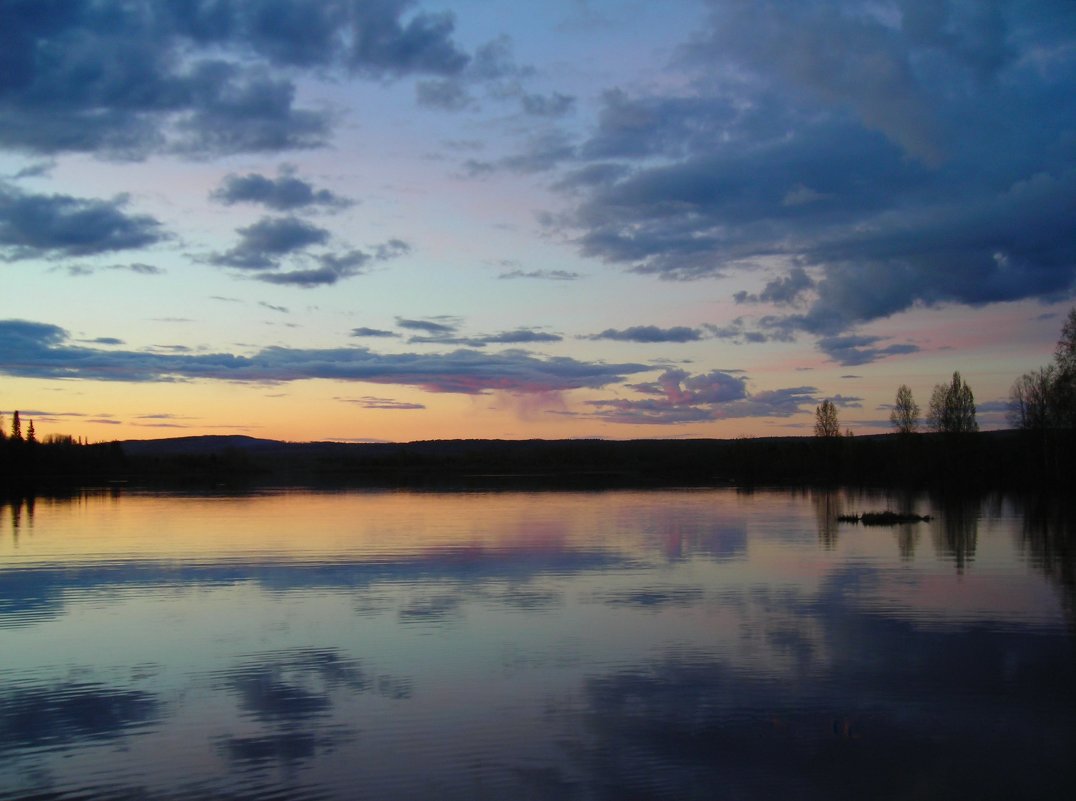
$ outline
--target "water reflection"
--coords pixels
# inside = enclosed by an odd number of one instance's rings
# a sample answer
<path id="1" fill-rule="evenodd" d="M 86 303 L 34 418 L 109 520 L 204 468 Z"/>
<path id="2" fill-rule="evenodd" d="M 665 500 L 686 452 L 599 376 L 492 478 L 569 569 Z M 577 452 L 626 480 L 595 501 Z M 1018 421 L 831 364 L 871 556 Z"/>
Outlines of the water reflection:
<path id="1" fill-rule="evenodd" d="M 1056 505 L 839 492 L 721 492 L 284 495 L 240 498 L 87 497 L 20 505 L 19 530 L 35 529 L 16 543 L 14 515 L 0 533 L 0 794 L 5 798 L 431 798 L 842 798 L 1059 797 L 1076 785 L 1070 754 L 1076 743 L 1076 661 L 1073 656 L 1073 519 Z M 836 515 L 883 508 L 933 513 L 933 522 L 889 528 L 837 525 Z"/>
<path id="2" fill-rule="evenodd" d="M 160 713 L 160 701 L 151 694 L 84 681 L 60 681 L 46 686 L 18 686 L 5 688 L 0 694 L 0 759 L 6 753 L 39 748 L 61 748 L 75 744 L 117 738 L 156 720 Z"/>
<path id="3" fill-rule="evenodd" d="M 836 546 L 839 526 L 838 518 L 845 515 L 844 490 L 821 489 L 811 491 L 811 497 L 814 509 L 819 541 L 826 550 L 831 550 Z"/>
<path id="4" fill-rule="evenodd" d="M 1061 594 L 1063 606 L 1072 631 L 1076 635 L 1076 501 L 1070 498 L 1061 498 L 1054 496 L 1034 496 L 1024 499 L 1023 508 L 1022 546 L 1028 554 L 1031 562 L 1056 584 Z"/>
<path id="5" fill-rule="evenodd" d="M 938 498 L 934 501 L 940 509 L 940 521 L 935 521 L 932 532 L 936 549 L 951 558 L 955 564 L 958 573 L 962 573 L 975 557 L 978 534 L 979 517 L 982 501 L 979 497 L 957 495 Z"/>

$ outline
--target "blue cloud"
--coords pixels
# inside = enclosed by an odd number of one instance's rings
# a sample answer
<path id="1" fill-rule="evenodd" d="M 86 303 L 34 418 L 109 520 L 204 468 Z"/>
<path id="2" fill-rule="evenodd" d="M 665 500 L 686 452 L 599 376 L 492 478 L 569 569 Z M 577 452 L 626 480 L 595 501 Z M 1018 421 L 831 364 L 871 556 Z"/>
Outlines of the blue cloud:
<path id="1" fill-rule="evenodd" d="M 278 347 L 266 348 L 248 356 L 229 353 L 190 354 L 91 348 L 72 344 L 66 331 L 58 326 L 28 321 L 0 320 L 0 351 L 5 354 L 0 373 L 10 376 L 136 382 L 154 381 L 215 380 L 256 383 L 277 383 L 319 378 L 336 380 L 416 386 L 432 392 L 479 394 L 494 390 L 525 394 L 603 387 L 623 380 L 626 376 L 651 370 L 648 364 L 585 362 L 566 357 L 541 358 L 515 348 L 495 353 L 464 349 L 434 354 L 379 354 L 364 348 L 297 349 Z"/>
<path id="2" fill-rule="evenodd" d="M 1029 6 L 898 0 L 885 15 L 842 0 L 788 3 L 709 0 L 710 20 L 683 50 L 682 66 L 696 69 L 700 81 L 674 95 L 608 91 L 589 136 L 561 144 L 558 158 L 537 143 L 516 158 L 521 165 L 567 168 L 555 185 L 574 206 L 570 213 L 546 218 L 548 224 L 576 237 L 582 254 L 665 279 L 688 280 L 741 273 L 771 259 L 794 266 L 758 294 L 740 293 L 736 299 L 802 307 L 768 332 L 803 332 L 820 337 L 853 334 L 857 326 L 922 305 L 949 303 L 976 305 L 1029 298 L 1054 299 L 1076 292 L 1076 179 L 1070 139 L 1076 127 L 1076 20 L 1064 2 Z M 865 351 L 848 359 L 877 357 Z"/>
<path id="3" fill-rule="evenodd" d="M 665 343 L 669 342 L 682 343 L 701 340 L 702 334 L 700 330 L 684 326 L 675 326 L 668 328 L 664 328 L 649 326 L 633 326 L 623 330 L 607 329 L 597 334 L 591 335 L 586 338 L 594 340 L 609 340 L 640 343 Z"/>
<path id="4" fill-rule="evenodd" d="M 129 199 L 122 195 L 107 201 L 56 194 L 51 195 L 33 194 L 0 183 L 0 251 L 7 260 L 87 256 L 148 247 L 164 240 L 166 235 L 159 221 L 148 215 L 132 215 L 123 211 Z"/>
<path id="5" fill-rule="evenodd" d="M 195 154 L 271 151 L 325 145 L 333 119 L 329 113 L 296 107 L 294 75 L 316 71 L 383 79 L 415 75 L 451 76 L 460 73 L 471 60 L 453 41 L 454 22 L 450 14 L 414 11 L 411 0 L 273 0 L 264 3 L 239 0 L 185 0 L 161 4 L 152 0 L 74 0 L 62 3 L 7 3 L 3 12 L 4 46 L 0 55 L 0 144 L 41 154 L 80 150 L 136 159 L 162 149 Z M 269 68 L 285 68 L 289 77 L 269 78 Z"/>

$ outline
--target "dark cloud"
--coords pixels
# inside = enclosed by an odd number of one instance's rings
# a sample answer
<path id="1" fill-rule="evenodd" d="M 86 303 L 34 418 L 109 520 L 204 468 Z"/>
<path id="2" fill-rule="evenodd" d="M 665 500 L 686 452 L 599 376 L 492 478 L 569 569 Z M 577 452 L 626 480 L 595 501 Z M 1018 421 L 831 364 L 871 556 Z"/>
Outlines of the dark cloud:
<path id="1" fill-rule="evenodd" d="M 350 336 L 357 337 L 385 337 L 390 338 L 399 336 L 394 332 L 381 329 L 376 329 L 368 327 L 358 327 L 351 330 Z"/>
<path id="2" fill-rule="evenodd" d="M 305 269 L 295 269 L 283 272 L 262 273 L 257 276 L 258 280 L 279 285 L 292 285 L 307 288 L 334 284 L 339 280 L 361 274 L 372 258 L 367 254 L 358 250 L 353 250 L 338 256 L 334 254 L 323 254 L 312 258 L 317 266 Z"/>
<path id="3" fill-rule="evenodd" d="M 396 239 L 374 246 L 372 255 L 360 249 L 313 254 L 306 251 L 308 245 L 322 243 L 328 239 L 328 232 L 307 222 L 293 218 L 267 218 L 254 225 L 239 231 L 245 238 L 238 246 L 227 253 L 214 255 L 211 259 L 214 264 L 258 270 L 256 280 L 277 285 L 286 285 L 310 288 L 334 284 L 341 280 L 363 274 L 372 263 L 387 261 L 409 253 L 411 249 L 407 243 Z M 289 259 L 290 268 L 281 270 L 283 258 Z"/>
<path id="4" fill-rule="evenodd" d="M 264 308 L 281 313 L 290 313 L 290 311 L 287 307 L 276 305 L 274 305 L 264 301 L 259 301 L 258 305 Z"/>
<path id="5" fill-rule="evenodd" d="M 450 335 L 457 331 L 461 323 L 459 318 L 443 316 L 432 319 L 412 319 L 396 317 L 396 326 L 404 329 L 420 331 L 433 335 Z"/>
<path id="6" fill-rule="evenodd" d="M 586 338 L 594 340 L 604 339 L 609 340 L 642 343 L 661 343 L 672 342 L 681 343 L 697 341 L 701 338 L 701 333 L 698 329 L 682 326 L 664 328 L 649 326 L 633 326 L 622 330 L 608 329 Z"/>
<path id="7" fill-rule="evenodd" d="M 564 339 L 560 335 L 532 329 L 524 328 L 484 335 L 460 335 L 459 330 L 462 321 L 453 317 L 444 316 L 431 319 L 417 320 L 397 318 L 397 325 L 403 328 L 423 332 L 409 337 L 407 341 L 411 344 L 429 344 L 450 345 L 480 348 L 493 344 L 521 344 L 558 342 Z"/>
<path id="8" fill-rule="evenodd" d="M 842 336 L 828 336 L 819 338 L 817 346 L 832 359 L 842 365 L 851 366 L 869 363 L 888 356 L 914 353 L 920 350 L 918 346 L 908 343 L 896 343 L 878 347 L 878 343 L 883 341 L 883 337 L 856 335 L 844 335 Z"/>
<path id="9" fill-rule="evenodd" d="M 772 303 L 778 305 L 791 305 L 800 300 L 804 293 L 814 287 L 815 283 L 803 268 L 795 267 L 786 276 L 777 278 L 767 283 L 762 292 L 757 294 L 749 293 L 743 291 L 735 293 L 734 300 L 738 303 Z"/>
<path id="10" fill-rule="evenodd" d="M 555 186 L 577 202 L 572 213 L 549 221 L 575 237 L 583 254 L 668 279 L 688 280 L 768 267 L 774 258 L 797 265 L 756 296 L 743 292 L 737 299 L 805 307 L 805 311 L 757 334 L 804 332 L 826 338 L 853 333 L 858 325 L 922 305 L 949 303 L 975 305 L 1029 298 L 1054 299 L 1076 292 L 1076 185 L 1071 134 L 1076 127 L 1076 19 L 1063 4 L 1013 5 L 899 0 L 884 15 L 853 3 L 825 0 L 793 4 L 711 0 L 712 20 L 685 49 L 683 64 L 698 68 L 698 82 L 678 96 L 646 96 L 615 90 L 605 93 L 597 123 L 586 139 L 544 163 L 572 167 Z M 541 150 L 530 147 L 518 159 L 536 168 Z"/>
<path id="11" fill-rule="evenodd" d="M 239 244 L 225 253 L 213 255 L 209 260 L 216 265 L 245 269 L 260 270 L 274 269 L 279 266 L 279 257 L 302 250 L 312 245 L 323 244 L 329 240 L 329 232 L 304 220 L 289 216 L 276 218 L 266 217 L 251 225 L 237 230 L 241 238 Z"/>
<path id="12" fill-rule="evenodd" d="M 515 61 L 509 37 L 502 36 L 476 49 L 474 56 L 465 70 L 455 76 L 419 81 L 416 85 L 416 97 L 419 104 L 429 108 L 454 112 L 479 110 L 481 106 L 475 90 L 484 89 L 485 98 L 505 102 L 515 102 L 523 113 L 533 117 L 556 118 L 565 116 L 574 110 L 576 101 L 575 97 L 559 92 L 544 94 L 527 91 L 523 82 L 534 74 L 535 69 L 518 65 Z"/>
<path id="13" fill-rule="evenodd" d="M 239 203 L 257 203 L 278 211 L 285 212 L 308 207 L 338 208 L 349 205 L 349 201 L 325 189 L 316 189 L 309 183 L 285 172 L 275 179 L 254 172 L 244 175 L 227 175 L 219 188 L 212 193 L 213 198 L 228 205 Z"/>
<path id="14" fill-rule="evenodd" d="M 613 159 L 627 159 L 654 156 L 674 157 L 708 150 L 717 146 L 724 129 L 737 116 L 730 98 L 716 97 L 631 97 L 619 88 L 603 93 L 597 128 L 581 149 L 581 155 L 585 160 L 602 162 Z"/>
<path id="15" fill-rule="evenodd" d="M 272 79 L 266 74 L 270 68 L 287 67 L 291 76 L 302 72 L 356 74 L 380 80 L 416 74 L 449 76 L 462 72 L 470 58 L 453 43 L 454 24 L 451 15 L 414 12 L 411 0 L 261 0 L 182 0 L 168 4 L 145 0 L 74 0 L 64 3 L 7 3 L 3 12 L 4 46 L 0 55 L 0 144 L 35 152 L 87 151 L 137 158 L 157 149 L 200 153 L 278 150 L 324 144 L 332 121 L 328 113 L 296 107 L 293 78 Z"/>
<path id="16" fill-rule="evenodd" d="M 6 260 L 86 256 L 147 247 L 162 241 L 166 236 L 159 222 L 149 215 L 132 215 L 123 211 L 129 200 L 123 194 L 110 200 L 87 199 L 58 194 L 48 195 L 30 194 L 0 183 L 0 251 Z"/>
<path id="17" fill-rule="evenodd" d="M 511 331 L 507 331 L 481 337 L 481 341 L 485 344 L 512 344 L 535 343 L 549 343 L 562 341 L 563 337 L 557 334 L 529 329 L 516 329 Z"/>
<path id="18" fill-rule="evenodd" d="M 83 264 L 70 264 L 54 268 L 54 270 L 62 270 L 74 277 L 79 277 L 93 275 L 102 270 L 130 272 L 139 275 L 163 275 L 166 271 L 159 267 L 143 263 L 133 263 L 129 264 L 118 264 L 99 266 Z"/>
<path id="19" fill-rule="evenodd" d="M 527 394 L 602 387 L 622 381 L 627 376 L 653 369 L 643 364 L 588 363 L 565 357 L 540 358 L 519 349 L 491 353 L 463 349 L 437 354 L 377 354 L 365 348 L 311 349 L 267 348 L 248 356 L 229 353 L 183 354 L 89 348 L 72 344 L 66 331 L 54 325 L 18 320 L 0 321 L 0 352 L 5 353 L 0 372 L 11 376 L 136 382 L 194 380 L 220 380 L 257 383 L 286 382 L 316 378 L 414 386 L 433 392 L 480 394 L 493 390 Z"/>

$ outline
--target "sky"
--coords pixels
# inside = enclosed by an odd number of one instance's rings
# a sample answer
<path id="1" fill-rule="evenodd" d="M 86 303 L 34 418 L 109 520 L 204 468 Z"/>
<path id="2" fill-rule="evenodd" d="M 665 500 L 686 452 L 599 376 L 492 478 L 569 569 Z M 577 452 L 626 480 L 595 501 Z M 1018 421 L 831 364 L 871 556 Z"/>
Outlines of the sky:
<path id="1" fill-rule="evenodd" d="M 1008 390 L 1019 375 L 1047 364 L 1076 291 L 1076 5 L 1069 0 L 913 0 L 768 2 L 764 0 L 433 0 L 0 0 L 0 409 L 34 421 L 38 437 L 65 433 L 92 441 L 230 433 L 289 440 L 398 441 L 451 438 L 685 438 L 809 434 L 821 400 L 835 402 L 842 427 L 858 434 L 885 432 L 897 387 L 906 383 L 925 410 L 933 387 L 959 370 L 974 392 L 982 428 L 1005 427 Z"/>

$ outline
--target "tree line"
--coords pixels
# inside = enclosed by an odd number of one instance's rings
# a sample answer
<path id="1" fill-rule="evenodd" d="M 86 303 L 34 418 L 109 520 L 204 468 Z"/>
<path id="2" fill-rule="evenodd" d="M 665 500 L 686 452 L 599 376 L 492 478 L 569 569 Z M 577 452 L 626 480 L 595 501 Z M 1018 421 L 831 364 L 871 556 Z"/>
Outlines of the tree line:
<path id="1" fill-rule="evenodd" d="M 1014 428 L 1025 431 L 1042 433 L 1076 429 L 1076 306 L 1069 311 L 1055 350 L 1054 363 L 1024 374 L 1014 382 L 1010 391 L 1009 406 L 1009 419 Z M 959 372 L 955 371 L 949 383 L 934 385 L 925 422 L 929 430 L 940 433 L 969 433 L 978 431 L 974 394 Z M 921 410 L 908 385 L 902 384 L 898 389 L 890 417 L 891 424 L 898 433 L 911 434 L 919 431 Z M 840 427 L 836 405 L 829 398 L 816 407 L 814 434 L 823 438 L 840 436 Z"/>
<path id="2" fill-rule="evenodd" d="M 17 410 L 13 412 L 10 435 L 11 440 L 18 442 L 25 440 L 28 443 L 37 443 L 35 426 L 33 420 L 30 419 L 24 439 L 20 412 Z M 4 430 L 4 423 L 3 414 L 0 412 L 0 441 L 7 440 L 9 436 Z"/>
<path id="3" fill-rule="evenodd" d="M 990 467 L 991 474 L 1005 477 L 1005 483 L 1053 485 L 1071 483 L 1076 479 L 1076 306 L 1068 314 L 1055 349 L 1053 363 L 1021 376 L 1012 385 L 1009 400 L 1009 420 L 1018 439 L 1003 448 L 991 443 L 991 458 L 1006 459 L 1007 465 Z M 903 443 L 884 454 L 897 462 L 889 474 L 903 476 L 901 483 L 913 481 L 916 470 L 943 476 L 952 469 L 954 481 L 965 475 L 974 459 L 987 458 L 984 442 L 961 436 L 979 431 L 973 391 L 957 370 L 949 382 L 934 386 L 925 417 L 906 383 L 898 388 L 889 421 Z M 842 438 L 836 405 L 828 398 L 816 407 L 814 433 L 826 445 L 819 450 L 819 468 L 833 476 L 857 475 L 847 466 L 853 452 L 850 441 L 838 449 L 836 438 Z M 922 442 L 910 436 L 919 432 L 923 422 L 926 430 L 942 437 L 941 442 Z M 856 448 L 860 468 L 876 474 L 882 466 L 863 464 L 864 448 Z"/>

